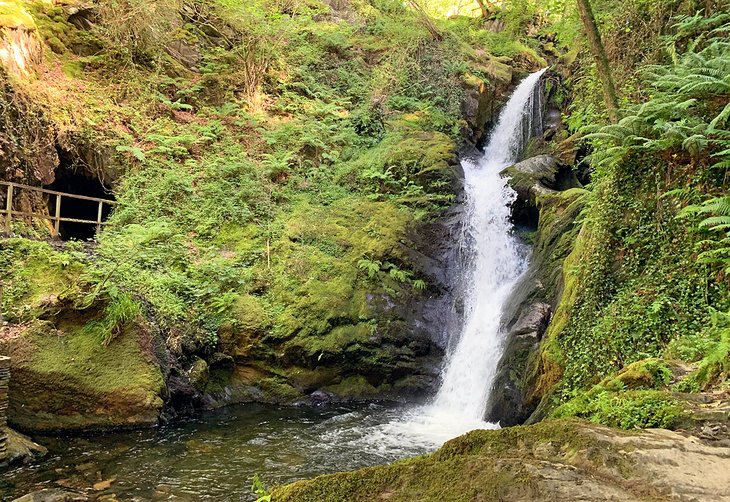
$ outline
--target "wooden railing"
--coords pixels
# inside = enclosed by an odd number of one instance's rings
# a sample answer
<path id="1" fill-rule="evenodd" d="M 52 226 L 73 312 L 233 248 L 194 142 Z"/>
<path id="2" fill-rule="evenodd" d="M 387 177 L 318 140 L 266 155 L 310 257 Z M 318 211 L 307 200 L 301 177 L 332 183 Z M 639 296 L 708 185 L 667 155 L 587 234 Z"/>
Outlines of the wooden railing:
<path id="1" fill-rule="evenodd" d="M 4 210 L 0 210 L 0 214 L 5 215 L 4 233 L 9 236 L 11 233 L 11 221 L 13 217 L 31 217 L 49 220 L 54 222 L 53 232 L 55 237 L 59 235 L 60 227 L 61 222 L 75 223 L 96 225 L 97 234 L 103 224 L 107 224 L 102 220 L 104 205 L 114 206 L 117 202 L 110 200 L 61 192 L 4 181 L 0 181 L 0 186 L 6 186 L 6 204 Z M 13 210 L 13 198 L 19 191 L 24 190 L 55 196 L 55 210 L 53 215 L 37 213 L 31 213 Z M 96 220 L 87 220 L 61 217 L 62 198 L 66 198 L 89 201 L 98 203 L 97 217 Z"/>

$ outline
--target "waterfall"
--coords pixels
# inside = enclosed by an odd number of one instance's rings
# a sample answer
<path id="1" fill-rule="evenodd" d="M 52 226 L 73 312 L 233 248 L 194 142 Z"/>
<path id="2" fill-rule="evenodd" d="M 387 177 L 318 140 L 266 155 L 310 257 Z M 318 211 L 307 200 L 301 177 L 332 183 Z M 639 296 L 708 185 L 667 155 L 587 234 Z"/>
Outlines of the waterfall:
<path id="1" fill-rule="evenodd" d="M 499 424 L 487 423 L 483 419 L 503 350 L 502 317 L 504 307 L 514 287 L 527 268 L 528 252 L 513 234 L 510 219 L 510 206 L 517 196 L 499 172 L 515 163 L 530 138 L 542 131 L 542 106 L 538 84 L 544 70 L 529 75 L 517 88 L 502 112 L 483 156 L 478 162 L 463 161 L 466 201 L 464 229 L 460 241 L 464 256 L 463 275 L 465 309 L 460 335 L 446 360 L 440 390 L 431 404 L 405 411 L 398 419 L 360 431 L 354 431 L 357 438 L 352 441 L 362 445 L 362 449 L 391 459 L 395 452 L 412 452 L 439 446 L 445 441 L 472 430 L 482 428 L 498 428 Z"/>
<path id="2" fill-rule="evenodd" d="M 477 163 L 463 162 L 465 177 L 466 215 L 461 245 L 467 250 L 464 299 L 465 307 L 463 329 L 456 345 L 449 355 L 442 376 L 442 384 L 432 406 L 436 411 L 457 414 L 468 420 L 482 420 L 502 354 L 503 339 L 501 335 L 502 311 L 517 281 L 527 267 L 527 257 L 523 247 L 512 233 L 510 218 L 510 206 L 516 195 L 499 173 L 506 167 L 515 163 L 530 137 L 542 128 L 540 94 L 538 84 L 545 69 L 529 75 L 517 88 L 502 112 L 483 156 Z"/>

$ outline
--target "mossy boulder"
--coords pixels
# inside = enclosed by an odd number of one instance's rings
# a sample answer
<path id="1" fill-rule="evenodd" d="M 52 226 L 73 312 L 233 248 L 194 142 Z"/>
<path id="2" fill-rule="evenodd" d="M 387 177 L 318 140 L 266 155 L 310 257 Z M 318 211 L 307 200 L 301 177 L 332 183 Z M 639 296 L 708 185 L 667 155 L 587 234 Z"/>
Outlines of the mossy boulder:
<path id="1" fill-rule="evenodd" d="M 581 187 L 570 166 L 561 165 L 557 158 L 549 155 L 539 155 L 518 163 L 505 169 L 501 174 L 509 179 L 509 183 L 516 192 L 521 200 L 530 202 L 535 205 L 538 197 L 557 191 L 562 191 L 572 188 Z"/>
<path id="2" fill-rule="evenodd" d="M 23 327 L 5 327 L 0 338 L 0 351 L 12 358 L 8 417 L 10 424 L 22 430 L 31 431 L 85 430 L 95 428 L 120 428 L 156 425 L 162 410 L 165 387 L 162 374 L 151 350 L 148 328 L 143 325 L 130 325 L 106 347 L 96 336 L 84 332 L 82 323 L 69 321 L 59 324 L 58 329 L 46 322 L 39 322 Z"/>
<path id="3" fill-rule="evenodd" d="M 362 197 L 347 197 L 328 206 L 315 205 L 306 199 L 300 200 L 281 222 L 282 236 L 271 244 L 271 268 L 261 272 L 272 277 L 267 294 L 261 297 L 243 296 L 235 301 L 233 311 L 236 322 L 221 335 L 222 345 L 242 364 L 253 364 L 272 377 L 279 378 L 301 393 L 296 400 L 319 391 L 338 400 L 382 397 L 424 391 L 435 383 L 442 349 L 437 341 L 440 330 L 439 319 L 430 319 L 426 311 L 437 311 L 432 304 L 445 298 L 448 277 L 438 256 L 445 241 L 426 239 L 421 242 L 419 236 L 435 230 L 416 223 L 407 210 L 389 201 L 375 201 Z M 414 287 L 414 280 L 421 277 L 424 284 L 428 281 L 431 291 L 428 296 Z M 439 172 L 443 166 L 434 164 L 430 168 Z"/>
<path id="4" fill-rule="evenodd" d="M 703 445 L 699 440 L 663 430 L 628 433 L 573 420 L 549 420 L 536 425 L 489 431 L 474 431 L 448 442 L 435 453 L 382 466 L 323 476 L 276 488 L 271 493 L 273 502 L 325 502 L 386 500 L 408 502 L 412 501 L 537 500 L 571 501 L 588 500 L 664 500 L 668 495 L 707 500 L 720 500 L 730 495 L 727 474 L 730 470 L 729 449 Z"/>
<path id="5" fill-rule="evenodd" d="M 622 369 L 615 377 L 608 378 L 600 384 L 610 389 L 650 389 L 665 386 L 671 381 L 672 373 L 668 365 L 656 358 L 648 358 L 631 364 Z"/>

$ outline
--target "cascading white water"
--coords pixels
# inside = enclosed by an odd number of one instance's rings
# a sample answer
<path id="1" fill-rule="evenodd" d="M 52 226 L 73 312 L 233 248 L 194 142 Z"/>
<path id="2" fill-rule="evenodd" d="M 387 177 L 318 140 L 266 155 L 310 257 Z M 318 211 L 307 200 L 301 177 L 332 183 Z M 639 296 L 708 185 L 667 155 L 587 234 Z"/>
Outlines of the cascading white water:
<path id="1" fill-rule="evenodd" d="M 512 233 L 510 206 L 516 195 L 499 172 L 514 163 L 530 137 L 541 130 L 542 105 L 537 87 L 544 70 L 529 75 L 517 88 L 502 113 L 483 156 L 477 163 L 464 161 L 466 206 L 466 215 L 461 245 L 466 254 L 463 280 L 465 307 L 463 327 L 454 348 L 449 355 L 443 372 L 440 390 L 431 404 L 405 412 L 398 419 L 372 427 L 348 431 L 354 438 L 345 442 L 361 445 L 361 449 L 388 459 L 438 446 L 447 440 L 477 428 L 498 428 L 499 424 L 487 423 L 483 418 L 503 349 L 501 326 L 504 307 L 516 283 L 527 268 L 528 260 L 524 247 Z"/>
<path id="2" fill-rule="evenodd" d="M 510 205 L 517 196 L 499 172 L 514 163 L 534 129 L 533 117 L 541 115 L 534 112 L 536 94 L 535 89 L 545 69 L 529 75 L 517 88 L 503 111 L 483 156 L 478 163 L 464 162 L 466 205 L 466 222 L 462 241 L 470 251 L 468 259 L 468 274 L 466 280 L 464 324 L 458 343 L 448 358 L 442 379 L 442 385 L 433 404 L 435 409 L 459 414 L 469 420 L 482 420 L 502 353 L 502 340 L 500 329 L 503 308 L 516 282 L 526 268 L 527 261 L 523 248 L 511 232 Z"/>

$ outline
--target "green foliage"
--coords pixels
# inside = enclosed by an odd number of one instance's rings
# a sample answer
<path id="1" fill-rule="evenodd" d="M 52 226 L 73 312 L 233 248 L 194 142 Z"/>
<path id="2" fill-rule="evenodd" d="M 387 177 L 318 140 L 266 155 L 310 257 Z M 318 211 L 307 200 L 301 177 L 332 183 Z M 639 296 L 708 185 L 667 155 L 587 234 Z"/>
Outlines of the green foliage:
<path id="1" fill-rule="evenodd" d="M 590 392 L 584 393 L 557 408 L 552 415 L 556 418 L 575 417 L 583 418 L 596 423 L 625 429 L 642 428 L 670 428 L 678 423 L 683 415 L 683 408 L 679 402 L 671 398 L 665 392 L 645 390 L 618 392 L 611 392 L 599 387 L 594 387 Z"/>
<path id="2" fill-rule="evenodd" d="M 142 0 L 116 0 L 108 2 L 101 2 L 98 6 L 99 15 L 103 21 L 97 28 L 98 34 L 109 41 L 109 47 L 115 51 L 115 59 L 125 63 L 148 64 L 160 56 L 159 50 L 164 44 L 172 39 L 171 35 L 179 25 L 177 13 L 183 3 L 178 0 L 155 0 L 151 2 Z"/>
<path id="3" fill-rule="evenodd" d="M 695 392 L 707 389 L 714 385 L 723 386 L 730 375 L 730 314 L 713 311 L 710 324 L 692 343 L 689 361 L 698 361 L 696 370 L 679 382 L 676 386 L 678 390 L 689 392 Z M 671 347 L 667 350 L 682 355 L 687 353 L 679 351 L 689 345 L 686 340 L 678 347 Z"/>
<path id="4" fill-rule="evenodd" d="M 77 246 L 69 245 L 62 251 L 58 251 L 46 243 L 20 239 L 5 239 L 0 244 L 0 279 L 3 291 L 1 308 L 6 320 L 16 323 L 27 322 L 51 312 L 61 304 L 75 304 L 86 286 L 82 273 L 86 265 L 86 256 Z"/>
<path id="5" fill-rule="evenodd" d="M 670 64 L 649 66 L 644 71 L 644 75 L 652 91 L 649 101 L 632 106 L 618 124 L 606 126 L 587 138 L 607 143 L 607 148 L 602 149 L 600 164 L 610 166 L 619 162 L 629 153 L 641 153 L 647 155 L 670 151 L 683 153 L 683 161 L 695 164 L 708 164 L 708 175 L 718 179 L 730 165 L 730 132 L 727 128 L 730 115 L 730 107 L 724 102 L 730 94 L 730 44 L 723 39 L 714 38 L 701 45 L 699 39 L 693 47 Z M 724 29 L 716 34 L 727 33 Z"/>
<path id="6" fill-rule="evenodd" d="M 730 196 L 723 196 L 712 198 L 698 205 L 690 205 L 684 208 L 680 215 L 685 217 L 698 216 L 705 218 L 698 222 L 698 231 L 706 230 L 710 235 L 698 243 L 699 252 L 698 257 L 698 262 L 721 266 L 725 274 L 730 274 Z"/>
<path id="7" fill-rule="evenodd" d="M 252 478 L 251 492 L 257 497 L 256 502 L 271 502 L 272 496 L 265 486 L 263 482 L 257 473 Z"/>
<path id="8" fill-rule="evenodd" d="M 374 278 L 380 271 L 381 266 L 383 262 L 364 259 L 359 260 L 357 265 L 359 269 L 365 271 L 367 274 L 368 278 Z"/>
<path id="9" fill-rule="evenodd" d="M 561 366 L 560 376 L 551 375 L 563 400 L 574 400 L 569 415 L 592 416 L 608 424 L 622 421 L 609 413 L 609 406 L 624 407 L 627 414 L 635 414 L 639 396 L 620 397 L 604 394 L 579 398 L 589 387 L 614 374 L 618 378 L 641 359 L 669 356 L 691 361 L 705 361 L 711 352 L 718 354 L 703 367 L 712 369 L 710 378 L 690 379 L 680 384 L 696 390 L 723 382 L 725 372 L 715 362 L 724 353 L 717 330 L 711 328 L 714 312 L 726 312 L 730 301 L 726 281 L 727 229 L 725 219 L 726 168 L 728 147 L 727 109 L 730 45 L 718 35 L 727 31 L 716 18 L 717 32 L 691 40 L 681 37 L 669 41 L 683 40 L 685 52 L 675 51 L 675 58 L 661 65 L 651 66 L 642 71 L 648 98 L 627 107 L 620 123 L 596 128 L 586 137 L 592 143 L 592 186 L 582 230 L 564 272 L 566 291 L 548 335 L 543 361 Z M 584 102 L 578 102 L 582 112 L 572 119 L 574 127 L 598 120 Z M 663 418 L 630 420 L 632 424 L 665 422 Z"/>
<path id="10" fill-rule="evenodd" d="M 115 289 L 111 289 L 108 293 L 109 297 L 108 301 L 103 311 L 102 318 L 98 320 L 92 320 L 85 327 L 85 333 L 95 336 L 101 340 L 102 345 L 107 346 L 118 336 L 121 334 L 125 326 L 136 318 L 140 313 L 140 306 L 129 294 L 123 293 Z"/>
<path id="11" fill-rule="evenodd" d="M 571 301 L 569 318 L 558 340 L 565 353 L 565 392 L 593 383 L 635 361 L 660 355 L 668 343 L 676 337 L 689 336 L 699 331 L 708 318 L 707 307 L 708 294 L 706 270 L 697 264 L 693 252 L 694 237 L 676 218 L 673 209 L 655 197 L 656 192 L 664 189 L 663 182 L 652 176 L 652 166 L 643 165 L 643 159 L 632 158 L 615 171 L 598 182 L 584 223 L 585 231 L 580 234 L 573 268 L 567 272 L 570 281 L 579 285 Z M 713 288 L 711 299 L 720 300 L 722 290 Z"/>

